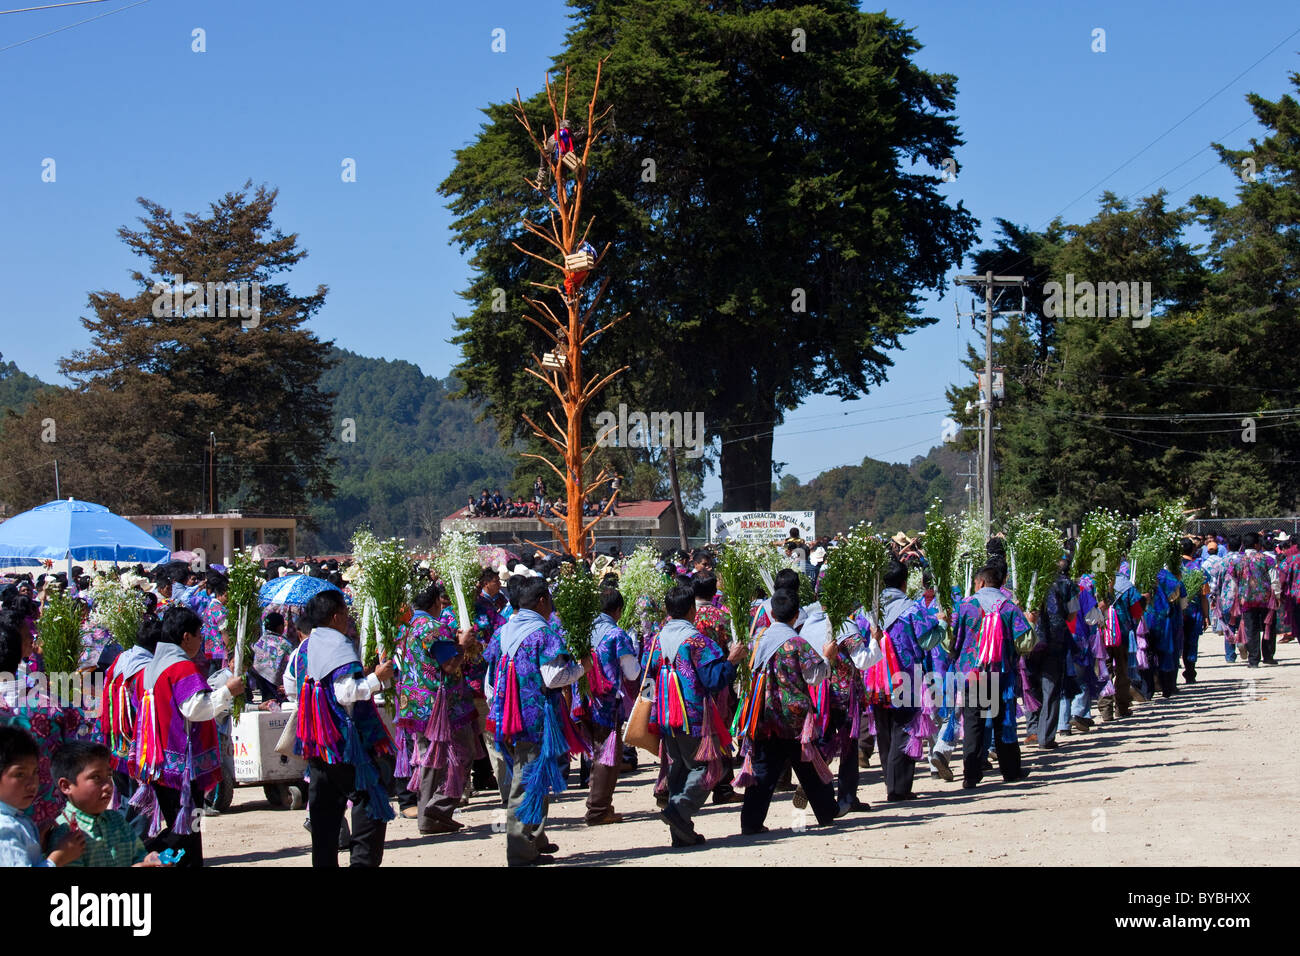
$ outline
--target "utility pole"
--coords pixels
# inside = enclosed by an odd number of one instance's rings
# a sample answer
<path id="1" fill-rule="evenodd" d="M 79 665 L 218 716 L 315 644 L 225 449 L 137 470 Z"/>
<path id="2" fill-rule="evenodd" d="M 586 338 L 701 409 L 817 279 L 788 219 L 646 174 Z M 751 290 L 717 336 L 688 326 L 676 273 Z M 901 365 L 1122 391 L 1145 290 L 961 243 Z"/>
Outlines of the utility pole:
<path id="1" fill-rule="evenodd" d="M 983 418 L 981 431 L 983 480 L 982 486 L 984 537 L 989 538 L 992 509 L 991 479 L 992 467 L 993 415 L 994 402 L 993 397 L 992 334 L 994 315 L 1023 315 L 1025 311 L 1024 276 L 996 276 L 991 270 L 980 276 L 957 276 L 955 281 L 958 286 L 983 287 L 985 300 L 985 359 L 984 388 L 980 403 Z M 994 312 L 994 289 L 1013 287 L 1021 288 L 1021 309 Z M 975 312 L 971 312 L 972 320 L 973 325 Z"/>
<path id="2" fill-rule="evenodd" d="M 979 474 L 977 470 L 974 466 L 974 460 L 968 460 L 968 470 L 964 472 L 959 471 L 955 473 L 957 477 L 963 477 L 970 479 L 975 479 L 975 486 L 968 480 L 965 489 L 967 493 L 968 501 L 968 507 L 973 505 L 973 499 L 974 487 L 978 486 L 978 478 Z"/>
<path id="3" fill-rule="evenodd" d="M 215 514 L 215 489 L 214 485 L 215 455 L 216 444 L 215 439 L 215 432 L 210 432 L 209 463 L 209 514 Z"/>
<path id="4" fill-rule="evenodd" d="M 55 500 L 61 500 L 60 482 L 59 479 L 58 463 L 57 459 L 54 459 L 54 474 L 56 486 L 56 493 Z"/>

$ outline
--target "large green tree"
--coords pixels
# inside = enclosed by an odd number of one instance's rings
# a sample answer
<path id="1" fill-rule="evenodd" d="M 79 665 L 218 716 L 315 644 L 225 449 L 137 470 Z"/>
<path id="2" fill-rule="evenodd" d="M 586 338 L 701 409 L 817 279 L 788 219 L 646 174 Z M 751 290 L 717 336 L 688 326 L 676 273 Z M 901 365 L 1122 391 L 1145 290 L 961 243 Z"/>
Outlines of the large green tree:
<path id="1" fill-rule="evenodd" d="M 595 372 L 630 365 L 621 393 L 645 410 L 703 411 L 710 439 L 718 439 L 725 508 L 744 511 L 771 503 L 772 429 L 810 393 L 856 398 L 884 380 L 903 335 L 931 321 L 919 313 L 922 291 L 942 288 L 943 276 L 974 242 L 974 219 L 945 199 L 939 170 L 961 144 L 952 116 L 955 77 L 923 71 L 912 60 L 920 45 L 909 29 L 882 13 L 863 13 L 850 1 L 701 3 L 691 0 L 573 0 L 574 25 L 554 66 L 569 69 L 576 90 L 589 90 L 598 57 L 607 56 L 601 88 L 613 110 L 610 136 L 593 149 L 584 209 L 593 213 L 592 244 L 614 243 L 605 265 L 611 282 L 603 310 L 633 317 L 595 340 L 584 363 Z M 472 256 L 467 314 L 456 320 L 464 359 L 457 371 L 469 395 L 485 400 L 506 441 L 527 436 L 520 415 L 542 412 L 549 397 L 523 370 L 526 357 L 544 343 L 520 318 L 529 281 L 547 281 L 545 269 L 510 246 L 523 236 L 520 217 L 539 219 L 547 213 L 524 177 L 534 175 L 535 154 L 505 103 L 486 106 L 486 123 L 440 188 L 455 216 L 455 241 Z M 547 117 L 539 92 L 523 102 L 536 127 Z"/>
<path id="2" fill-rule="evenodd" d="M 328 364 L 327 349 L 305 326 L 326 299 L 324 285 L 307 295 L 295 295 L 280 276 L 305 256 L 296 234 L 285 235 L 271 223 L 277 191 L 249 184 L 211 204 L 207 214 L 188 213 L 179 221 L 157 202 L 138 200 L 146 212 L 139 229 L 121 228 L 118 236 L 145 261 L 145 271 L 133 271 L 131 290 L 90 293 L 91 316 L 81 318 L 91 337 L 90 346 L 74 352 L 59 365 L 76 387 L 40 395 L 4 432 L 0 455 L 32 467 L 36 480 L 19 479 L 12 498 L 26 506 L 48 498 L 49 479 L 38 466 L 58 458 L 64 492 L 127 511 L 185 511 L 209 506 L 267 512 L 306 512 L 310 500 L 332 494 L 329 457 L 331 399 L 316 384 Z M 215 461 L 204 457 L 215 434 Z"/>
<path id="3" fill-rule="evenodd" d="M 1293 510 L 1300 493 L 1300 428 L 1294 411 L 1300 376 L 1294 357 L 1300 345 L 1300 105 L 1290 94 L 1273 101 L 1254 94 L 1247 98 L 1266 135 L 1240 151 L 1214 144 L 1221 158 L 1241 179 L 1234 202 L 1198 195 L 1187 208 L 1170 209 L 1161 193 L 1131 203 L 1105 193 L 1096 217 L 1081 226 L 1055 222 L 1042 234 L 1004 224 L 999 242 L 975 255 L 978 268 L 1032 276 L 1027 318 L 1001 323 L 995 334 L 995 363 L 1007 366 L 1007 404 L 997 412 L 995 499 L 1000 508 L 1044 507 L 1070 520 L 1099 505 L 1134 512 L 1176 497 L 1206 515 L 1215 504 L 1220 515 L 1257 516 Z M 1150 322 L 1092 312 L 1053 317 L 1046 314 L 1042 282 L 1065 283 L 1072 275 L 1075 282 L 1150 282 L 1154 311 Z M 963 413 L 975 385 L 967 383 L 949 390 L 955 414 L 974 430 L 976 416 Z M 1196 218 L 1211 236 L 1203 255 L 1193 248 L 1185 233 Z M 972 380 L 983 359 L 971 350 Z M 1300 74 L 1291 73 L 1291 84 L 1300 88 Z"/>

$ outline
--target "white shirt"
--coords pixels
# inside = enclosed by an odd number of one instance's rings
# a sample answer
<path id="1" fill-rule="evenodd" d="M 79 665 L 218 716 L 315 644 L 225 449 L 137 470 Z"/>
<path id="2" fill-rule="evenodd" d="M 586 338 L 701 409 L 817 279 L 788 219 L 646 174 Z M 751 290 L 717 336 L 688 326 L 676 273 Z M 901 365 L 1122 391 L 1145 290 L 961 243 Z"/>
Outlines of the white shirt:
<path id="1" fill-rule="evenodd" d="M 56 865 L 47 859 L 42 852 L 34 825 L 22 812 L 4 802 L 0 802 L 0 868 L 17 867 L 52 867 Z"/>

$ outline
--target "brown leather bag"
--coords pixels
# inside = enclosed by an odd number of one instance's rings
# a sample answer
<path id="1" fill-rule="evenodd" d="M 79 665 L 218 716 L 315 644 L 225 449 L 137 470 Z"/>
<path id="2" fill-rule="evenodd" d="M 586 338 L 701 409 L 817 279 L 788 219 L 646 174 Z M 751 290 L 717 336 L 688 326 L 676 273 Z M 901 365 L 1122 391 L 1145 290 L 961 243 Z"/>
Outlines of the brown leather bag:
<path id="1" fill-rule="evenodd" d="M 660 736 L 650 729 L 649 722 L 652 700 L 643 696 L 638 696 L 627 721 L 624 736 L 624 742 L 643 749 L 657 757 L 660 749 Z"/>

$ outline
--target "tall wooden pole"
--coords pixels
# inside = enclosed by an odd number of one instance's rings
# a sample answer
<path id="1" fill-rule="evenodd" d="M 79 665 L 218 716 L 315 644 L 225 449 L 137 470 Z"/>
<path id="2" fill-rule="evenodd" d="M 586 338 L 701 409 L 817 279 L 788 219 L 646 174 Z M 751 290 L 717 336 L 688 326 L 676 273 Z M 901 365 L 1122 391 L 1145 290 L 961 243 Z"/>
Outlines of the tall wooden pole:
<path id="1" fill-rule="evenodd" d="M 561 257 L 560 263 L 512 243 L 519 251 L 560 271 L 563 286 L 536 282 L 530 284 L 559 294 L 566 308 L 562 319 L 543 301 L 524 297 L 542 316 L 542 320 L 526 314 L 524 319 L 543 332 L 553 345 L 544 358 L 533 353 L 534 366 L 525 370 L 545 383 L 560 402 L 564 423 L 548 412 L 549 432 L 525 415 L 524 419 L 538 438 L 560 456 L 563 470 L 544 454 L 524 453 L 551 468 L 564 484 L 567 512 L 562 526 L 539 515 L 539 521 L 555 534 L 565 552 L 587 558 L 592 547 L 587 535 L 614 505 L 614 494 L 603 511 L 588 522 L 582 511 L 586 496 L 608 479 L 603 468 L 590 483 L 585 481 L 585 467 L 599 443 L 585 448 L 582 439 L 582 417 L 595 396 L 627 366 L 602 377 L 583 380 L 583 346 L 627 317 L 626 313 L 601 327 L 591 324 L 595 311 L 609 284 L 605 278 L 584 310 L 581 288 L 589 274 L 597 271 L 611 244 L 607 243 L 593 262 L 575 263 L 569 258 L 583 249 L 592 225 L 590 218 L 580 232 L 581 210 L 591 146 L 602 133 L 602 122 L 610 110 L 597 114 L 596 106 L 604 60 L 600 60 L 588 106 L 582 156 L 575 163 L 576 149 L 566 157 L 558 133 L 567 122 L 569 77 L 567 69 L 560 103 L 547 76 L 546 87 L 555 146 L 551 148 L 545 125 L 535 134 L 517 91 L 516 116 L 538 150 L 541 160 L 538 182 L 531 184 L 545 195 L 551 209 L 548 229 L 524 219 L 523 228 L 552 246 Z M 550 192 L 549 182 L 556 184 L 553 198 Z"/>

